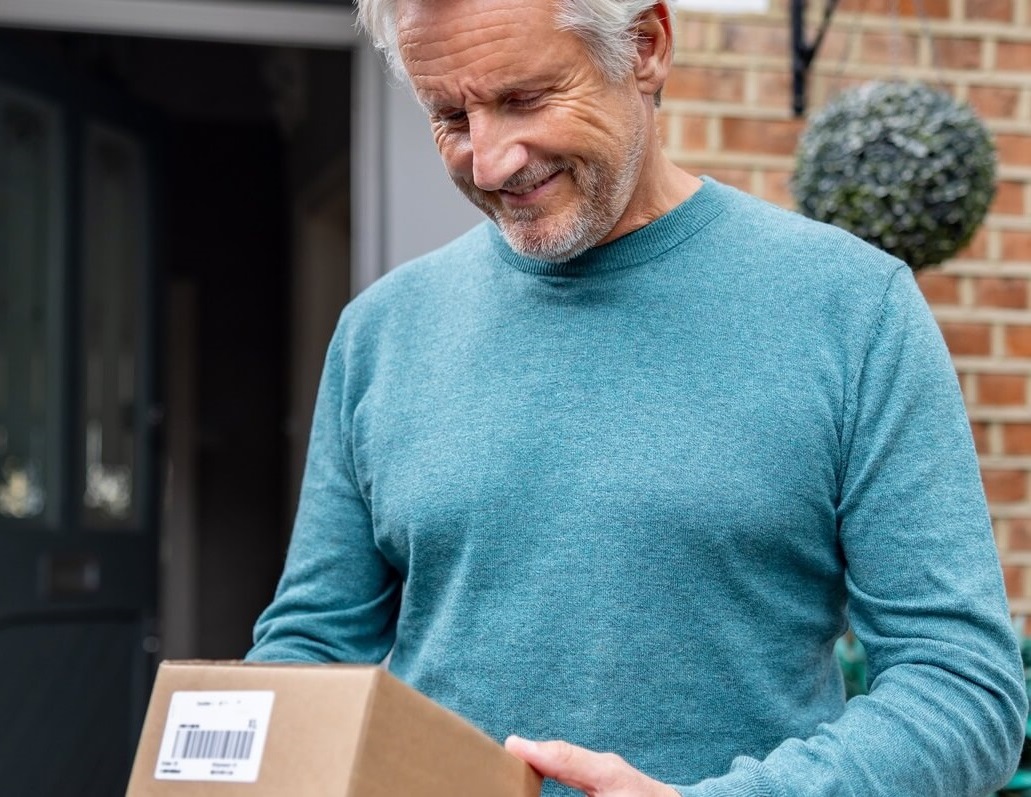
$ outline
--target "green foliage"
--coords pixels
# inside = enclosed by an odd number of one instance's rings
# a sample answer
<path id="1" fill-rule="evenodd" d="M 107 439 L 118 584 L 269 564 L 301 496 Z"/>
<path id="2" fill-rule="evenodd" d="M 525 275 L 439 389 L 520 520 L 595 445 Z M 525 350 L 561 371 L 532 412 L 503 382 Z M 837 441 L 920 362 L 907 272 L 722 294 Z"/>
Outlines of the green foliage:
<path id="1" fill-rule="evenodd" d="M 915 270 L 943 262 L 967 244 L 983 220 L 994 197 L 996 181 L 996 155 L 992 137 L 973 111 L 947 94 L 919 83 L 873 82 L 843 93 L 811 120 L 800 141 L 792 190 L 803 214 L 841 227 L 907 262 Z"/>
<path id="2" fill-rule="evenodd" d="M 867 659 L 864 647 L 850 631 L 838 639 L 835 645 L 835 651 L 843 677 L 847 699 L 868 693 L 867 670 Z"/>

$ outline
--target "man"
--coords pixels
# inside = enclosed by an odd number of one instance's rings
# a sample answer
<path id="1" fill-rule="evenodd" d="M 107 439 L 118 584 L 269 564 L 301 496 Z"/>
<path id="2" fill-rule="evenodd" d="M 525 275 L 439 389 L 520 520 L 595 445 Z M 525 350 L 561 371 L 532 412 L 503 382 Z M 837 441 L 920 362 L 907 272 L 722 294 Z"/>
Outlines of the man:
<path id="1" fill-rule="evenodd" d="M 390 661 L 390 670 L 490 733 L 548 777 L 544 791 L 611 797 L 770 795 L 982 795 L 1005 780 L 1019 752 L 1027 701 L 973 448 L 951 361 L 907 267 L 838 230 L 818 225 L 677 169 L 662 153 L 654 111 L 672 60 L 672 18 L 666 3 L 629 0 L 363 0 L 360 19 L 412 83 L 451 177 L 492 221 L 382 279 L 345 309 L 328 352 L 292 545 L 277 596 L 257 624 L 252 660 Z M 872 691 L 846 705 L 832 645 L 846 627 L 846 616 L 869 652 Z"/>

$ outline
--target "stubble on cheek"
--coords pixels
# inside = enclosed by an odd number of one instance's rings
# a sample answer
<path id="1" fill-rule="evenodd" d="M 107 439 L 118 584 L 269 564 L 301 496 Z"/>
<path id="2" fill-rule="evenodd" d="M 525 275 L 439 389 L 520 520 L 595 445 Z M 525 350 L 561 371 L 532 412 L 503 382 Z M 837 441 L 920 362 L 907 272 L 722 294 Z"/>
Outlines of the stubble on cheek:
<path id="1" fill-rule="evenodd" d="M 578 214 L 581 209 L 570 209 L 563 200 L 557 208 L 553 202 L 527 206 L 507 206 L 498 192 L 485 192 L 466 178 L 451 173 L 451 179 L 462 194 L 498 226 L 510 246 L 516 251 L 527 256 L 550 260 L 567 259 L 563 250 L 569 245 L 569 238 L 578 236 L 576 215 L 567 219 L 569 213 Z M 527 166 L 506 181 L 506 187 L 515 190 L 532 185 L 565 172 L 570 182 L 575 196 L 580 197 L 582 191 L 575 165 L 564 160 L 557 159 Z"/>
<path id="2" fill-rule="evenodd" d="M 498 193 L 484 191 L 468 180 L 453 174 L 451 178 L 462 193 L 497 225 L 511 248 L 523 255 L 553 262 L 563 262 L 581 254 L 604 238 L 613 228 L 629 197 L 618 164 L 604 165 L 596 162 L 574 163 L 561 158 L 528 165 L 507 180 L 505 185 L 516 190 L 532 185 L 557 174 L 557 179 L 569 181 L 560 193 L 537 205 L 509 207 Z M 630 162 L 634 162 L 638 153 L 628 152 Z"/>

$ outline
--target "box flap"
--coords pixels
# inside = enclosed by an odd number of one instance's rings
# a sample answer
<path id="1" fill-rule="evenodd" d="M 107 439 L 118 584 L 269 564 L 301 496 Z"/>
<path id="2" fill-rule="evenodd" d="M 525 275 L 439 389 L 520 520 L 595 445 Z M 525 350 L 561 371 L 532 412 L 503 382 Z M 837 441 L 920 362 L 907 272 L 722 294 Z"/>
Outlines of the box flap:
<path id="1" fill-rule="evenodd" d="M 376 673 L 375 684 L 367 713 L 365 734 L 348 797 L 454 797 L 459 794 L 479 797 L 540 797 L 541 780 L 531 767 L 505 751 L 503 747 L 462 718 L 442 707 L 386 672 Z"/>

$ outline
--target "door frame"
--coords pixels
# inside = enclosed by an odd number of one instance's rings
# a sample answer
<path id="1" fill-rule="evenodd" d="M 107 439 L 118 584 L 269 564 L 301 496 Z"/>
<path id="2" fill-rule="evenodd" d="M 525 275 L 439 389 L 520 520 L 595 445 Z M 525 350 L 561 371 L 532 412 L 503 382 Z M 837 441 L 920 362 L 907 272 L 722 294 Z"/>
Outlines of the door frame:
<path id="1" fill-rule="evenodd" d="M 0 25 L 91 33 L 168 37 L 285 45 L 347 47 L 357 44 L 358 36 L 354 26 L 354 17 L 349 7 L 283 2 L 236 2 L 230 0 L 55 0 L 0 0 Z"/>
<path id="2" fill-rule="evenodd" d="M 354 295 L 388 270 L 384 261 L 386 226 L 384 182 L 386 150 L 383 144 L 386 121 L 384 95 L 391 90 L 380 55 L 357 30 L 354 12 L 349 5 L 332 6 L 309 3 L 263 2 L 228 0 L 161 0 L 0 0 L 0 27 L 7 27 L 202 40 L 234 43 L 340 49 L 352 52 L 352 108 L 351 181 L 352 213 L 351 288 Z"/>

